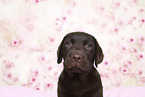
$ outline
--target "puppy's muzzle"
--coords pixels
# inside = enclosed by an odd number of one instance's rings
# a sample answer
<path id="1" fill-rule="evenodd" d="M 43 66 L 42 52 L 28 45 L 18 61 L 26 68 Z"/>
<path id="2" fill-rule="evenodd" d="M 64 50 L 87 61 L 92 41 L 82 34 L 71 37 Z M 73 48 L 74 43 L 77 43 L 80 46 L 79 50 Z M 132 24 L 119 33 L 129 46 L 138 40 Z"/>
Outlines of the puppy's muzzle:
<path id="1" fill-rule="evenodd" d="M 83 51 L 77 50 L 72 50 L 74 51 L 70 51 L 70 52 L 66 58 L 65 61 L 65 68 L 66 70 L 71 72 L 74 73 L 80 73 L 87 72 L 89 69 L 89 64 L 87 60 L 87 57 Z"/>

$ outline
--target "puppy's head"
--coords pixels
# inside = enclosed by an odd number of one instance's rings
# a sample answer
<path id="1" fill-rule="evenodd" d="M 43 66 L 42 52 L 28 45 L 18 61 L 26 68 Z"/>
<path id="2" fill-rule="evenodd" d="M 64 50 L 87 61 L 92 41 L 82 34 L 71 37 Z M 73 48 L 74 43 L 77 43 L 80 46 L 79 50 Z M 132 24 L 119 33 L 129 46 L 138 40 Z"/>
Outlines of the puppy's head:
<path id="1" fill-rule="evenodd" d="M 58 58 L 57 62 L 58 64 L 62 62 L 62 57 L 64 60 L 64 70 L 68 71 L 66 72 L 79 73 L 83 73 L 88 72 L 92 69 L 94 61 L 95 59 L 95 62 L 96 68 L 98 64 L 102 62 L 103 58 L 103 54 L 102 50 L 99 45 L 95 38 L 93 36 L 83 32 L 72 32 L 74 33 L 70 33 L 65 36 L 60 45 L 57 52 Z"/>

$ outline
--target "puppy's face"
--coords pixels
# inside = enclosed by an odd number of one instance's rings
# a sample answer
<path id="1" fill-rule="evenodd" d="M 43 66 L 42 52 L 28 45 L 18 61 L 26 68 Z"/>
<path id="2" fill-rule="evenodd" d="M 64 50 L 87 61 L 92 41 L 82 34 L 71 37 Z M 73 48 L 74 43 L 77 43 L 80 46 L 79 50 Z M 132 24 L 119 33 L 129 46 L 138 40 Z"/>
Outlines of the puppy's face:
<path id="1" fill-rule="evenodd" d="M 96 63 L 96 65 L 102 61 L 103 59 L 103 55 L 102 51 L 95 38 L 92 36 L 86 33 L 80 32 L 74 32 L 76 33 L 71 33 L 66 35 L 63 40 L 59 47 L 58 52 L 58 62 L 59 64 L 62 60 L 63 57 L 64 61 L 64 68 L 67 72 L 76 73 L 83 73 L 88 72 L 92 69 L 94 61 L 94 60 L 98 61 Z"/>

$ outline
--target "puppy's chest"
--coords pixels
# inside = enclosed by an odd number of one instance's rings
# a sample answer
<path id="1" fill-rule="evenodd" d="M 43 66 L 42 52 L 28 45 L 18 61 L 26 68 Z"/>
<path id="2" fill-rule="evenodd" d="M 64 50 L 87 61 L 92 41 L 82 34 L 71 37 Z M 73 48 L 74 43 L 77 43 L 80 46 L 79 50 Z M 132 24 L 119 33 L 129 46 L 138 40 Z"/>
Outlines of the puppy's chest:
<path id="1" fill-rule="evenodd" d="M 79 94 L 79 95 L 83 94 L 91 89 L 88 88 L 92 87 L 92 83 L 89 82 L 85 80 L 73 79 L 72 80 L 67 82 L 66 87 L 67 92 L 68 90 L 72 92 L 71 93 L 75 94 Z"/>
<path id="2" fill-rule="evenodd" d="M 68 88 L 66 88 L 68 92 L 68 90 L 71 91 L 72 94 L 81 95 L 85 93 L 88 89 L 89 88 L 89 84 L 85 82 L 77 81 L 71 81 L 67 87 Z"/>
<path id="3" fill-rule="evenodd" d="M 79 90 L 84 90 L 85 89 L 89 86 L 87 82 L 79 81 L 75 81 L 77 80 L 73 81 L 73 79 L 70 83 L 70 87 L 68 88 L 72 89 L 72 88 L 77 90 L 81 89 Z"/>

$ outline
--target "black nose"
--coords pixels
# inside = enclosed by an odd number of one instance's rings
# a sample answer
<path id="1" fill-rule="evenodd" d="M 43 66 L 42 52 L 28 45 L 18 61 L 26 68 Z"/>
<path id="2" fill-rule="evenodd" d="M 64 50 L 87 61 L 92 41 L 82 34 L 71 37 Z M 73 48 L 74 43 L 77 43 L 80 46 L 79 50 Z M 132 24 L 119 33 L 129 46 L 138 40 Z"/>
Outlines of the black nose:
<path id="1" fill-rule="evenodd" d="M 79 55 L 74 55 L 72 58 L 72 60 L 76 62 L 81 61 L 81 56 Z"/>

